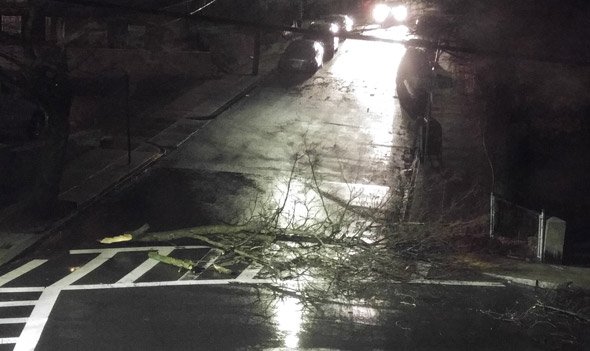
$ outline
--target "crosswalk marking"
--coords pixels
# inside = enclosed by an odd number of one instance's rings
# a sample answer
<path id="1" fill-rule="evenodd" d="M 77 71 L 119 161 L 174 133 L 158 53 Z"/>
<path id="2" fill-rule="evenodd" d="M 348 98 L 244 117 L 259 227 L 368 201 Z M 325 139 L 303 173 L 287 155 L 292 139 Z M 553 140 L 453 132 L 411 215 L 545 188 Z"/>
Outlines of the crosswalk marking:
<path id="1" fill-rule="evenodd" d="M 28 318 L 0 318 L 0 324 L 19 324 L 26 323 L 26 322 Z"/>
<path id="2" fill-rule="evenodd" d="M 179 279 L 180 281 L 189 280 L 195 280 L 219 258 L 224 254 L 221 250 L 212 248 L 208 253 L 197 262 L 197 266 L 200 270 L 200 272 L 188 271 Z"/>
<path id="3" fill-rule="evenodd" d="M 35 305 L 36 301 L 37 300 L 27 300 L 23 301 L 0 301 L 0 307 L 11 307 L 28 306 Z"/>
<path id="4" fill-rule="evenodd" d="M 257 263 L 251 263 L 236 279 L 236 280 L 241 281 L 248 281 L 254 279 L 254 278 L 260 271 L 263 267 L 263 266 Z"/>
<path id="5" fill-rule="evenodd" d="M 34 306 L 31 315 L 26 318 L 0 318 L 0 324 L 25 324 L 19 337 L 0 338 L 0 344 L 15 344 L 14 351 L 31 351 L 35 349 L 54 306 L 61 292 L 65 290 L 86 290 L 183 286 L 226 285 L 234 284 L 239 285 L 273 284 L 278 282 L 274 279 L 255 279 L 256 275 L 262 270 L 263 266 L 255 262 L 246 267 L 235 279 L 199 279 L 201 273 L 215 263 L 224 253 L 220 250 L 206 246 L 153 246 L 147 247 L 112 248 L 71 250 L 69 254 L 98 254 L 94 258 L 69 274 L 46 287 L 3 287 L 1 286 L 44 264 L 48 260 L 33 260 L 10 272 L 0 277 L 0 293 L 42 292 L 38 300 L 8 301 L 0 301 L 0 307 L 27 306 Z M 162 255 L 169 255 L 172 251 L 184 249 L 210 249 L 206 254 L 197 262 L 198 273 L 190 271 L 177 280 L 146 282 L 137 282 L 137 280 L 161 262 L 149 258 L 139 264 L 115 283 L 109 284 L 73 284 L 97 269 L 110 260 L 118 253 L 156 251 Z M 407 282 L 394 282 L 401 284 L 426 284 L 460 286 L 495 287 L 506 287 L 502 282 L 445 280 L 421 279 L 411 279 Z M 418 267 L 421 274 L 426 275 L 428 267 Z"/>
<path id="6" fill-rule="evenodd" d="M 85 264 L 81 267 L 63 278 L 52 284 L 51 287 L 62 287 L 67 286 L 72 284 L 94 270 L 103 264 L 114 256 L 118 251 L 115 249 L 108 249 L 103 251 L 96 257 L 89 262 Z"/>
<path id="7" fill-rule="evenodd" d="M 175 286 L 185 286 L 208 285 L 221 285 L 240 284 L 244 285 L 253 284 L 269 284 L 277 281 L 270 279 L 245 279 L 241 280 L 231 279 L 202 279 L 200 280 L 182 280 L 168 281 L 146 282 L 119 283 L 109 284 L 98 284 L 76 285 L 66 286 L 61 290 L 86 290 L 109 289 L 132 288 L 152 287 Z"/>
<path id="8" fill-rule="evenodd" d="M 53 287 L 49 287 L 42 293 L 24 327 L 17 341 L 13 351 L 33 351 L 37 345 L 43 330 L 49 318 L 49 316 L 58 297 L 61 290 L 60 288 Z"/>
<path id="9" fill-rule="evenodd" d="M 32 270 L 38 267 L 48 261 L 43 259 L 36 259 L 32 260 L 16 269 L 12 270 L 12 271 L 5 274 L 0 277 L 0 287 L 11 281 Z"/>
<path id="10" fill-rule="evenodd" d="M 136 268 L 119 280 L 117 283 L 130 283 L 134 282 L 148 271 L 157 265 L 159 261 L 149 258 L 148 258 Z M 172 246 L 168 248 L 162 248 L 158 250 L 158 254 L 165 256 L 169 255 L 174 249 Z"/>
<path id="11" fill-rule="evenodd" d="M 17 293 L 36 292 L 41 292 L 46 288 L 44 287 L 0 287 L 0 293 Z"/>
<path id="12" fill-rule="evenodd" d="M 19 339 L 15 337 L 11 337 L 9 338 L 0 338 L 0 344 L 15 344 L 18 340 Z"/>
<path id="13" fill-rule="evenodd" d="M 472 281 L 450 280 L 446 280 L 424 279 L 414 279 L 407 282 L 407 283 L 412 284 L 438 285 L 455 286 L 467 286 L 490 287 L 501 287 L 503 288 L 507 286 L 501 282 L 481 281 Z"/>
<path id="14" fill-rule="evenodd" d="M 108 249 L 103 251 L 96 257 L 86 264 L 53 284 L 43 291 L 22 331 L 18 342 L 15 346 L 14 351 L 27 351 L 34 350 L 40 338 L 45 325 L 62 289 L 72 284 L 97 268 L 103 264 L 111 258 L 117 253 L 117 249 Z"/>
<path id="15" fill-rule="evenodd" d="M 251 279 L 256 273 L 250 272 L 239 281 L 232 279 L 202 280 L 183 280 L 159 282 L 134 282 L 159 262 L 150 259 L 143 262 L 114 284 L 103 284 L 71 285 L 92 272 L 119 253 L 124 252 L 158 251 L 161 255 L 166 255 L 176 249 L 193 249 L 212 248 L 205 246 L 184 246 L 180 247 L 168 246 L 154 246 L 152 247 L 143 247 L 95 249 L 70 250 L 70 254 L 99 254 L 97 256 L 76 270 L 44 289 L 38 301 L 3 302 L 7 306 L 19 304 L 34 305 L 32 313 L 26 320 L 21 335 L 17 338 L 7 338 L 11 343 L 15 343 L 14 351 L 30 351 L 34 350 L 38 342 L 61 291 L 66 290 L 86 290 L 93 289 L 126 288 L 191 285 L 218 285 L 235 283 L 248 284 L 255 284 L 263 282 L 271 282 Z M 6 278 L 7 282 L 33 269 L 44 262 L 28 263 L 10 273 Z M 204 265 L 205 269 L 223 254 L 217 249 L 213 253 Z"/>
<path id="16" fill-rule="evenodd" d="M 70 254 L 101 254 L 104 252 L 108 252 L 112 251 L 119 252 L 130 252 L 153 251 L 157 251 L 170 248 L 177 250 L 194 249 L 210 249 L 210 246 L 151 246 L 147 247 L 132 247 L 110 248 L 106 249 L 102 248 L 92 249 L 81 249 L 69 250 Z"/>

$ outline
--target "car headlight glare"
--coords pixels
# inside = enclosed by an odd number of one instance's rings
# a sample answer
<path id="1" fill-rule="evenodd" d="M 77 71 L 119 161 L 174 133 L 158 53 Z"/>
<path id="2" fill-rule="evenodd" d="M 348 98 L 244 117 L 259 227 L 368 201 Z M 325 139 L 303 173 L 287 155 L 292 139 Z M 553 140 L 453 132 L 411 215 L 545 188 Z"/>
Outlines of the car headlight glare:
<path id="1" fill-rule="evenodd" d="M 404 5 L 399 5 L 391 8 L 391 13 L 396 21 L 401 22 L 406 20 L 407 16 L 407 9 Z"/>
<path id="2" fill-rule="evenodd" d="M 391 10 L 387 5 L 383 4 L 377 4 L 373 9 L 372 14 L 373 18 L 377 23 L 381 23 L 385 21 L 389 15 L 391 11 Z"/>
<path id="3" fill-rule="evenodd" d="M 335 34 L 339 32 L 339 26 L 337 24 L 333 23 L 331 23 L 330 26 L 330 31 Z"/>

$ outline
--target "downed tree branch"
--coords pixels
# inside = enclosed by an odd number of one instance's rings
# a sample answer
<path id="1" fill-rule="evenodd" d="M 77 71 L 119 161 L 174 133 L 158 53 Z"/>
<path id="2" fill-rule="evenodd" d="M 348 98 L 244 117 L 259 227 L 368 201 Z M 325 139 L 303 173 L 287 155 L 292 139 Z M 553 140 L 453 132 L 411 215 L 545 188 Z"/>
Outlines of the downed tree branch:
<path id="1" fill-rule="evenodd" d="M 243 251 L 213 240 L 203 236 L 194 234 L 193 237 L 221 250 L 225 252 L 232 252 L 242 257 L 250 259 L 258 263 L 268 266 L 266 262 L 260 258 Z"/>
<path id="2" fill-rule="evenodd" d="M 99 239 L 99 243 L 105 244 L 109 244 L 128 241 L 135 240 L 142 236 L 149 230 L 150 226 L 146 223 L 139 228 L 129 233 L 123 233 L 123 234 L 111 237 L 106 237 L 100 240 Z"/>
<path id="3" fill-rule="evenodd" d="M 590 323 L 590 318 L 587 317 L 578 313 L 563 309 L 547 305 L 541 303 L 537 303 L 536 306 L 549 310 L 550 310 L 562 313 L 579 319 L 586 322 L 586 323 Z"/>
<path id="4" fill-rule="evenodd" d="M 196 238 L 197 236 L 210 235 L 236 234 L 241 233 L 254 233 L 259 231 L 257 226 L 253 225 L 229 225 L 223 224 L 219 225 L 212 225 L 189 228 L 168 231 L 147 233 L 137 240 L 142 241 L 165 241 L 186 238 Z"/>
<path id="5" fill-rule="evenodd" d="M 277 240 L 280 241 L 288 241 L 298 243 L 316 243 L 319 241 L 323 244 L 339 244 L 342 242 L 335 239 L 325 238 L 319 239 L 317 235 L 310 236 L 308 232 L 295 230 L 285 230 L 277 229 L 275 233 L 265 232 L 260 226 L 254 225 L 243 225 L 239 226 L 233 225 L 215 225 L 186 228 L 168 231 L 145 233 L 145 231 L 138 235 L 134 233 L 145 227 L 149 229 L 149 225 L 146 224 L 139 229 L 131 233 L 133 238 L 128 240 L 145 241 L 169 241 L 177 239 L 191 238 L 202 240 L 204 235 L 220 235 L 251 234 L 251 239 L 268 242 Z M 363 245 L 359 241 L 358 245 Z"/>
<path id="6" fill-rule="evenodd" d="M 228 275 L 232 274 L 232 270 L 216 264 L 212 264 L 211 267 L 216 271 L 221 274 L 225 274 Z"/>
<path id="7" fill-rule="evenodd" d="M 193 270 L 193 269 L 197 264 L 190 260 L 183 259 L 179 259 L 167 256 L 162 255 L 155 251 L 148 252 L 148 257 L 161 262 L 167 264 L 182 268 L 189 270 Z"/>

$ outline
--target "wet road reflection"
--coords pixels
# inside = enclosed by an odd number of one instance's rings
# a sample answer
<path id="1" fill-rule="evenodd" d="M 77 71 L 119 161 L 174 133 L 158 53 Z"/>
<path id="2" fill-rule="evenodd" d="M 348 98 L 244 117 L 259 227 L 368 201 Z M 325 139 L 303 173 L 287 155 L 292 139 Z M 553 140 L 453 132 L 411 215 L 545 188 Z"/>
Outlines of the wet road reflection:
<path id="1" fill-rule="evenodd" d="M 299 345 L 299 334 L 301 330 L 303 315 L 303 307 L 300 301 L 294 297 L 285 296 L 277 300 L 275 304 L 275 313 L 274 317 L 277 327 L 278 334 L 283 337 L 284 343 L 284 347 L 296 349 Z"/>

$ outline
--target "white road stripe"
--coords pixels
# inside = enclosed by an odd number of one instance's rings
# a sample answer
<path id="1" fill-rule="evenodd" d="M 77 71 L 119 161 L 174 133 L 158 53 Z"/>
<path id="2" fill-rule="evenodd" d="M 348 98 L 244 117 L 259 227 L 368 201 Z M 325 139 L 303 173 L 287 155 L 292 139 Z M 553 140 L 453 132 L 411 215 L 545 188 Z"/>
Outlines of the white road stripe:
<path id="1" fill-rule="evenodd" d="M 11 281 L 32 270 L 36 268 L 46 262 L 47 260 L 40 259 L 36 259 L 30 261 L 16 269 L 1 276 L 0 279 L 0 287 Z"/>
<path id="2" fill-rule="evenodd" d="M 49 287 L 42 293 L 24 327 L 17 341 L 13 351 L 34 351 L 38 343 L 39 339 L 53 307 L 60 293 L 61 289 L 56 287 Z"/>
<path id="3" fill-rule="evenodd" d="M 268 284 L 276 282 L 270 279 L 254 279 L 246 280 L 246 279 L 238 281 L 235 279 L 211 279 L 207 280 L 183 280 L 171 281 L 149 282 L 144 282 L 103 284 L 74 285 L 63 287 L 63 290 L 91 290 L 104 289 L 127 288 L 153 287 L 176 286 L 214 285 L 245 284 Z"/>
<path id="4" fill-rule="evenodd" d="M 29 319 L 27 318 L 0 318 L 0 324 L 18 324 L 27 323 L 25 322 Z"/>
<path id="5" fill-rule="evenodd" d="M 0 293 L 13 293 L 34 292 L 41 292 L 46 288 L 44 287 L 9 287 L 1 288 L 0 286 Z"/>
<path id="6" fill-rule="evenodd" d="M 0 303 L 0 307 L 11 307 L 26 306 L 30 306 L 35 305 L 37 301 L 35 300 L 24 300 L 20 301 L 1 301 Z"/>
<path id="7" fill-rule="evenodd" d="M 236 279 L 236 280 L 241 281 L 246 281 L 254 279 L 254 278 L 260 271 L 263 267 L 263 266 L 257 263 L 251 263 Z"/>
<path id="8" fill-rule="evenodd" d="M 18 338 L 14 337 L 12 338 L 0 338 L 0 344 L 15 344 L 18 340 Z"/>
<path id="9" fill-rule="evenodd" d="M 205 256 L 200 259 L 197 265 L 202 270 L 197 273 L 192 271 L 188 271 L 178 280 L 194 280 L 197 278 L 217 260 L 223 253 L 220 249 L 212 248 Z M 201 261 L 205 260 L 206 258 L 205 264 L 201 266 L 198 265 Z"/>
<path id="10" fill-rule="evenodd" d="M 422 279 L 415 279 L 407 282 L 410 284 L 424 284 L 437 285 L 460 286 L 470 286 L 491 287 L 506 287 L 503 283 L 499 282 L 479 281 L 470 281 L 448 280 L 444 280 Z"/>
<path id="11" fill-rule="evenodd" d="M 209 246 L 152 246 L 150 247 L 132 247 L 110 248 L 85 249 L 70 250 L 69 254 L 93 254 L 113 251 L 120 252 L 130 252 L 153 251 L 157 251 L 170 248 L 178 250 L 187 249 L 201 249 L 205 248 L 209 249 Z"/>
<path id="12" fill-rule="evenodd" d="M 60 280 L 52 284 L 51 287 L 57 287 L 59 288 L 70 285 L 74 283 L 100 266 L 110 259 L 116 254 L 118 253 L 117 249 L 108 249 L 103 251 L 96 257 L 81 267 L 70 274 L 66 276 Z"/>
<path id="13" fill-rule="evenodd" d="M 160 262 L 154 259 L 148 258 L 144 262 L 134 269 L 129 273 L 118 281 L 117 284 L 122 283 L 132 283 L 158 264 Z M 160 249 L 157 252 L 161 255 L 166 256 L 172 252 L 176 248 L 172 247 Z"/>
<path id="14" fill-rule="evenodd" d="M 72 284 L 97 268 L 115 255 L 118 251 L 115 249 L 108 249 L 103 251 L 96 257 L 77 270 L 56 282 L 43 291 L 23 329 L 13 351 L 33 351 L 37 344 L 51 312 L 56 302 L 61 291 L 64 287 Z"/>

